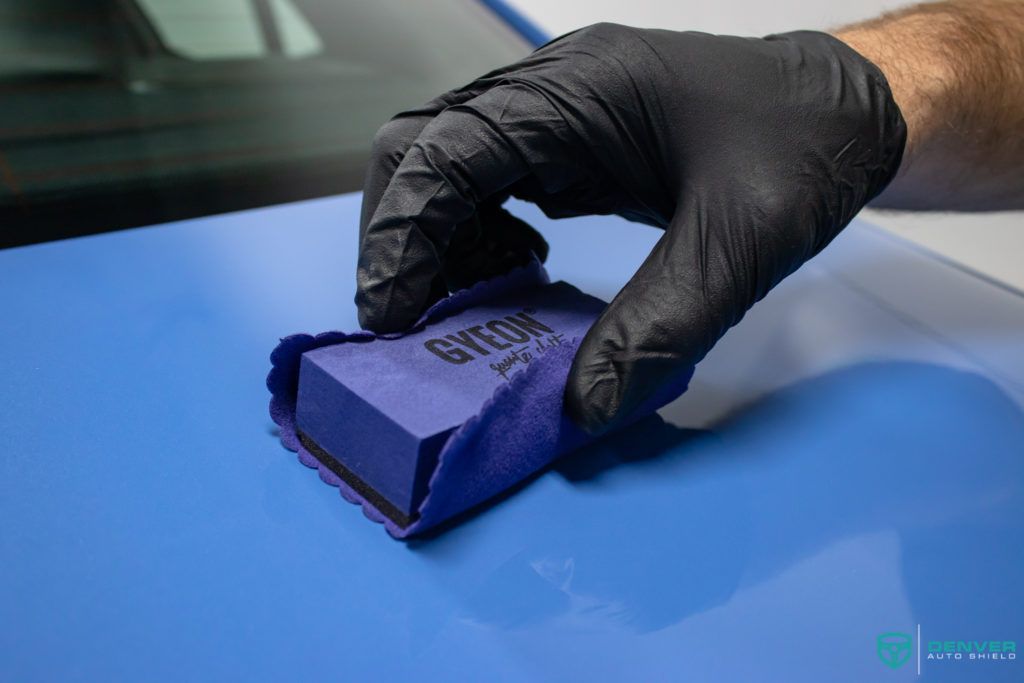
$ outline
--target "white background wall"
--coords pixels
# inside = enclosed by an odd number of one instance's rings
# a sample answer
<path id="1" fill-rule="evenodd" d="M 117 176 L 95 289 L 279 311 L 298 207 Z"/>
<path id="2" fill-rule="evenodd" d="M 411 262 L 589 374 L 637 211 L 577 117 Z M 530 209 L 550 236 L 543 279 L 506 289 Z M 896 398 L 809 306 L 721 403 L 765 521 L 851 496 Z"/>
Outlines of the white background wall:
<path id="1" fill-rule="evenodd" d="M 510 0 L 512 4 L 553 35 L 599 21 L 610 21 L 638 26 L 746 35 L 757 35 L 799 29 L 830 29 L 906 4 L 897 0 L 846 0 L 842 1 L 776 0 Z M 1024 212 L 991 214 L 909 214 L 866 210 L 862 217 L 1020 289 L 1024 289 Z"/>

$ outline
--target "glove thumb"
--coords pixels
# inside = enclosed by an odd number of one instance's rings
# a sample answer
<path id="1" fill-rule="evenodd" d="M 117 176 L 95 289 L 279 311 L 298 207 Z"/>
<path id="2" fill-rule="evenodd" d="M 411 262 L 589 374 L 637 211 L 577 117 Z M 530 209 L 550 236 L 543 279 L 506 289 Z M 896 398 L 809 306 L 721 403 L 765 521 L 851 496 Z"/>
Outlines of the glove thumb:
<path id="1" fill-rule="evenodd" d="M 575 423 L 591 434 L 599 434 L 627 419 L 641 403 L 670 382 L 689 372 L 729 327 L 737 322 L 752 302 L 748 274 L 727 256 L 730 250 L 718 232 L 707 229 L 702 212 L 679 209 L 674 220 L 634 276 L 607 307 L 581 343 L 569 375 L 566 390 L 566 410 Z M 685 221 L 687 225 L 674 225 L 675 221 Z"/>

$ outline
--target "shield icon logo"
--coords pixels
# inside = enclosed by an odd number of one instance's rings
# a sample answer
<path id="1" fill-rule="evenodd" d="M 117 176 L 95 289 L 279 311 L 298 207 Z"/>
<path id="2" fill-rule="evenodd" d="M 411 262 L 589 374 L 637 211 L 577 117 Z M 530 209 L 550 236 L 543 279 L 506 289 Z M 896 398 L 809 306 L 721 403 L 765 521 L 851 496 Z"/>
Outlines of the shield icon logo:
<path id="1" fill-rule="evenodd" d="M 893 669 L 897 669 L 909 660 L 911 653 L 912 637 L 908 634 L 897 632 L 882 633 L 877 638 L 877 654 L 884 664 Z"/>

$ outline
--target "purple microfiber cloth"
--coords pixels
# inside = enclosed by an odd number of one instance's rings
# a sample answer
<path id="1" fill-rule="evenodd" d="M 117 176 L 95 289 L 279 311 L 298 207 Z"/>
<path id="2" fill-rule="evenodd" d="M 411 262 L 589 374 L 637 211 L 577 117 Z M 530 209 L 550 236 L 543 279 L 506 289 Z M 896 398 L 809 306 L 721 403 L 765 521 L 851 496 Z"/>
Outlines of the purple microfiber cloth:
<path id="1" fill-rule="evenodd" d="M 301 358 L 295 423 L 301 444 L 398 525 L 406 528 L 416 517 L 441 452 L 451 433 L 479 413 L 496 389 L 541 357 L 569 340 L 584 337 L 606 305 L 564 282 L 514 289 L 395 337 L 332 345 L 305 352 Z"/>
<path id="2" fill-rule="evenodd" d="M 536 261 L 509 273 L 455 293 L 431 307 L 411 329 L 393 334 L 326 332 L 318 335 L 298 334 L 284 338 L 271 355 L 272 368 L 266 382 L 272 394 L 270 412 L 285 447 L 298 453 L 300 462 L 318 469 L 322 480 L 339 488 L 345 500 L 360 504 L 367 518 L 384 524 L 391 536 L 402 538 L 421 533 L 496 496 L 592 438 L 577 427 L 563 413 L 563 393 L 571 363 L 583 333 L 597 313 L 593 299 L 562 283 L 550 284 L 544 268 Z M 465 411 L 466 419 L 452 429 L 439 431 L 436 455 L 422 458 L 430 471 L 415 473 L 426 483 L 424 491 L 410 499 L 403 488 L 403 504 L 395 506 L 393 489 L 386 489 L 391 500 L 348 469 L 344 461 L 359 462 L 359 453 L 338 454 L 339 445 L 334 442 L 330 453 L 301 432 L 297 418 L 300 370 L 303 377 L 306 405 L 320 396 L 307 391 L 312 364 L 329 369 L 333 347 L 344 344 L 355 345 L 333 355 L 343 359 L 365 355 L 372 363 L 373 353 L 361 354 L 363 348 L 407 337 L 438 338 L 474 307 L 485 308 L 489 302 L 528 299 L 539 291 L 554 291 L 557 305 L 578 307 L 577 318 L 562 318 L 581 332 L 570 339 L 561 338 L 505 374 L 501 380 L 482 385 L 487 393 L 495 383 L 498 387 L 473 411 Z M 686 390 L 692 371 L 672 381 L 636 411 L 630 422 L 648 415 Z M 482 373 L 500 371 L 502 354 L 495 352 L 494 356 L 465 363 L 477 396 L 481 396 Z M 351 422 L 337 425 L 353 434 L 362 429 L 382 431 L 380 424 L 367 419 L 374 416 L 353 411 Z M 394 473 L 411 481 L 417 455 L 398 455 L 396 470 L 402 470 L 404 459 L 413 461 L 408 474 Z M 304 406 L 304 428 L 315 427 L 324 420 Z M 430 387 L 409 387 L 409 400 L 422 402 Z M 391 483 L 373 471 L 377 485 Z M 454 410 L 448 407 L 438 412 L 451 416 Z M 452 348 L 443 344 L 437 349 L 443 352 Z M 587 315 L 582 328 L 578 315 Z M 578 298 L 560 289 L 570 288 Z"/>

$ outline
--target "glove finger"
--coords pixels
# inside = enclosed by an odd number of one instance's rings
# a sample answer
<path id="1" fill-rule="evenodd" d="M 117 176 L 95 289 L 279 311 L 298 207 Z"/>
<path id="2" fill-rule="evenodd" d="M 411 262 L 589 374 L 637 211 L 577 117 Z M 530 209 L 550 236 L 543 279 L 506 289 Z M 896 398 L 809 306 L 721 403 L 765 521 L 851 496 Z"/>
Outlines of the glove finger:
<path id="1" fill-rule="evenodd" d="M 468 287 L 476 282 L 500 275 L 535 258 L 543 262 L 547 257 L 548 245 L 542 236 L 528 224 L 505 210 L 499 203 L 505 197 L 497 196 L 484 202 L 470 219 L 458 225 L 444 258 L 443 274 L 447 289 L 454 291 Z"/>
<path id="2" fill-rule="evenodd" d="M 795 202 L 788 207 L 781 203 L 768 207 L 756 204 L 746 208 L 734 196 L 715 204 L 696 199 L 680 204 L 671 223 L 643 264 L 595 323 L 582 342 L 571 369 L 566 390 L 566 409 L 575 422 L 594 435 L 626 419 L 650 395 L 701 360 L 718 340 L 758 300 L 817 249 L 803 236 L 808 218 Z"/>
<path id="3" fill-rule="evenodd" d="M 400 113 L 383 125 L 377 132 L 372 143 L 371 152 L 364 180 L 362 207 L 360 222 L 360 241 L 373 214 L 394 173 L 410 147 L 428 123 L 445 109 L 472 99 L 483 90 L 474 82 L 468 86 L 445 93 L 417 108 Z"/>
<path id="4" fill-rule="evenodd" d="M 364 231 L 360 247 L 356 301 L 362 326 L 379 331 L 394 331 L 408 326 L 434 301 L 446 251 L 457 225 L 472 217 L 479 204 L 530 173 L 532 160 L 544 160 L 547 137 L 543 122 L 555 116 L 546 100 L 526 85 L 511 84 L 493 88 L 466 103 L 449 107 L 429 122 L 403 156 Z"/>

